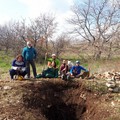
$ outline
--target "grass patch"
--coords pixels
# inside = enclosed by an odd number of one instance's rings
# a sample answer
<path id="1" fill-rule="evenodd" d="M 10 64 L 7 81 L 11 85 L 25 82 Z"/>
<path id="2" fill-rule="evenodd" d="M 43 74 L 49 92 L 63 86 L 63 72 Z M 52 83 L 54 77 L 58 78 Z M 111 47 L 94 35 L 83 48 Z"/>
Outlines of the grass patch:
<path id="1" fill-rule="evenodd" d="M 92 92 L 96 92 L 99 93 L 104 94 L 108 92 L 107 86 L 102 82 L 92 81 L 86 81 L 85 84 L 87 90 Z"/>
<path id="2" fill-rule="evenodd" d="M 106 71 L 113 71 L 111 70 L 119 71 L 120 65 L 120 60 L 119 58 L 115 58 L 110 60 L 102 59 L 96 61 L 91 59 L 87 59 L 86 57 L 86 60 L 78 57 L 79 56 L 77 56 L 73 54 L 68 55 L 70 54 L 66 55 L 65 57 L 65 55 L 61 56 L 61 61 L 62 63 L 62 59 L 66 59 L 71 60 L 74 64 L 76 60 L 80 60 L 82 66 L 89 70 L 90 68 L 90 74 L 94 74 L 95 72 L 102 73 Z M 9 54 L 6 54 L 2 51 L 0 51 L 0 73 L 3 73 L 8 72 L 8 71 L 11 67 L 11 63 L 14 58 L 14 56 L 11 56 L 10 52 Z M 39 62 L 40 63 L 36 63 L 36 67 L 37 71 L 38 74 L 42 72 L 42 70 L 46 67 L 44 67 L 45 65 L 44 64 Z"/>
<path id="3" fill-rule="evenodd" d="M 11 58 L 5 55 L 5 56 L 0 57 L 0 69 L 2 73 L 4 71 L 5 72 L 9 70 L 11 66 Z"/>

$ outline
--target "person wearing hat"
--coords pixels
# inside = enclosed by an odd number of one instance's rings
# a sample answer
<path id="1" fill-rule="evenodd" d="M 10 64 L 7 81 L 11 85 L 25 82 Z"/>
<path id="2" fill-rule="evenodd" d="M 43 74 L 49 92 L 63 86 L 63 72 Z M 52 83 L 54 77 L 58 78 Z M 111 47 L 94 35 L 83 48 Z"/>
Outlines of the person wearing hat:
<path id="1" fill-rule="evenodd" d="M 49 57 L 48 59 L 48 54 L 47 53 L 45 54 L 46 58 L 47 61 L 53 63 L 54 61 L 56 66 L 55 71 L 55 77 L 57 78 L 58 77 L 58 73 L 60 65 L 60 61 L 57 57 L 56 54 L 52 54 L 50 59 Z"/>
<path id="2" fill-rule="evenodd" d="M 27 46 L 23 48 L 22 55 L 26 63 L 27 75 L 28 78 L 30 78 L 30 64 L 32 67 L 34 78 L 36 78 L 37 72 L 36 73 L 36 68 L 35 64 L 34 59 L 36 59 L 37 53 L 35 48 L 33 47 L 31 42 L 29 41 L 27 41 Z"/>
<path id="3" fill-rule="evenodd" d="M 56 76 L 56 65 L 54 61 L 51 63 L 49 60 L 49 63 L 48 68 L 42 71 L 42 73 L 37 75 L 36 78 L 57 78 L 59 76 Z"/>
<path id="4" fill-rule="evenodd" d="M 50 59 L 49 57 L 48 59 L 47 53 L 46 52 L 47 61 L 53 62 L 54 61 L 56 65 L 56 68 L 59 68 L 60 66 L 60 61 L 57 57 L 56 54 L 52 54 Z"/>
<path id="5" fill-rule="evenodd" d="M 76 65 L 71 68 L 70 71 L 70 77 L 71 77 L 75 78 L 73 77 L 79 78 L 81 76 L 81 72 L 82 70 L 86 72 L 87 72 L 89 71 L 82 66 L 80 66 L 80 61 L 76 61 Z"/>

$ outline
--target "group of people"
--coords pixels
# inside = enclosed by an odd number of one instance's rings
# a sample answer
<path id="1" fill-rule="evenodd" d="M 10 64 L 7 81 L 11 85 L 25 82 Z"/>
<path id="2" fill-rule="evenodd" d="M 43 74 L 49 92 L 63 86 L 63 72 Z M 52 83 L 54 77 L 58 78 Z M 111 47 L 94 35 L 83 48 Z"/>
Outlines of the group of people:
<path id="1" fill-rule="evenodd" d="M 76 61 L 74 66 L 72 62 L 71 64 L 71 61 L 69 61 L 63 60 L 63 62 L 61 66 L 60 67 L 60 75 L 63 80 L 70 80 L 72 78 L 79 78 L 79 77 L 83 78 L 83 74 L 81 74 L 81 72 L 82 70 L 86 72 L 87 73 L 86 76 L 88 74 L 88 70 L 83 67 L 80 65 L 80 61 Z"/>
<path id="2" fill-rule="evenodd" d="M 14 80 L 14 76 L 19 75 L 23 77 L 23 79 L 26 75 L 28 79 L 29 77 L 30 79 L 30 65 L 31 65 L 33 72 L 34 78 L 58 78 L 59 76 L 64 80 L 69 80 L 70 78 L 81 77 L 81 70 L 86 71 L 84 72 L 88 72 L 88 70 L 81 66 L 80 67 L 80 62 L 78 61 L 76 61 L 75 66 L 71 61 L 63 60 L 61 65 L 60 62 L 60 61 L 55 54 L 51 54 L 53 55 L 49 58 L 47 52 L 45 56 L 47 63 L 47 68 L 43 70 L 40 74 L 37 75 L 36 68 L 35 64 L 34 59 L 36 59 L 37 53 L 35 48 L 33 47 L 31 42 L 29 41 L 27 42 L 27 46 L 23 48 L 22 54 L 18 55 L 13 61 L 12 63 L 12 67 L 9 71 L 11 79 Z"/>

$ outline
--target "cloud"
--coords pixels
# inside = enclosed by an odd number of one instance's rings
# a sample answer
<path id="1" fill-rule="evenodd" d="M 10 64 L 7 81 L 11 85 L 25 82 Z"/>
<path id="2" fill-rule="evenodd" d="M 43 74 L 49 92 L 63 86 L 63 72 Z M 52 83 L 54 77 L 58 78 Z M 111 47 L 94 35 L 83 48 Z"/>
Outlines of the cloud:
<path id="1" fill-rule="evenodd" d="M 21 2 L 26 5 L 26 6 L 28 10 L 27 16 L 31 18 L 34 18 L 39 16 L 41 12 L 42 13 L 51 13 L 55 14 L 56 18 L 56 20 L 59 24 L 58 28 L 62 31 L 62 29 L 64 29 L 63 25 L 64 27 L 66 23 L 67 22 L 65 22 L 68 17 L 71 13 L 70 11 L 70 7 L 73 3 L 73 0 L 33 0 L 35 1 L 31 0 L 19 0 L 19 2 Z"/>
<path id="2" fill-rule="evenodd" d="M 27 17 L 28 15 L 31 19 L 31 16 L 33 18 L 38 16 L 39 15 L 41 14 L 39 13 L 44 13 L 50 11 L 52 6 L 51 2 L 52 4 L 51 0 L 19 0 L 19 2 L 21 2 L 26 5 L 26 6 L 28 10 Z"/>
<path id="3" fill-rule="evenodd" d="M 31 0 L 19 0 L 17 1 L 21 2 L 26 5 L 26 6 L 28 10 L 28 16 L 31 17 L 35 17 L 39 15 L 41 13 L 45 13 L 52 12 L 58 14 L 56 13 L 60 14 L 58 13 L 63 13 L 63 14 L 68 11 L 73 2 L 73 0 L 33 0 L 35 1 Z"/>
<path id="4" fill-rule="evenodd" d="M 33 19 L 37 17 L 42 13 L 51 13 L 56 16 L 56 20 L 58 23 L 58 27 L 59 31 L 64 31 L 62 30 L 66 29 L 67 25 L 66 20 L 70 15 L 71 13 L 70 8 L 73 3 L 74 0 L 12 0 L 7 2 L 7 0 L 3 0 L 5 1 L 1 1 L 0 10 L 3 11 L 0 14 L 1 19 L 0 20 L 0 24 L 4 24 L 12 20 L 14 21 L 15 20 L 22 20 L 20 19 L 24 18 L 29 21 L 29 19 Z M 1 6 L 6 6 L 7 4 L 7 7 L 3 7 Z M 9 11 L 8 9 L 9 7 Z"/>
<path id="5" fill-rule="evenodd" d="M 0 21 L 0 25 L 4 25 L 2 24 L 6 23 L 10 21 L 10 16 L 6 15 L 1 15 L 2 20 L 1 18 Z"/>

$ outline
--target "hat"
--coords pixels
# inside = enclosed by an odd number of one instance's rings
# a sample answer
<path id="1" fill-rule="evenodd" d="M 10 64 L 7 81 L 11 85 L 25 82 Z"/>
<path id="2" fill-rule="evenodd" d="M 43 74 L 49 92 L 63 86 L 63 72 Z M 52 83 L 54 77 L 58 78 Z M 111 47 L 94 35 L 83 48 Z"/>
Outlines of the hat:
<path id="1" fill-rule="evenodd" d="M 76 64 L 80 64 L 80 61 L 76 61 Z"/>
<path id="2" fill-rule="evenodd" d="M 29 41 L 27 41 L 27 45 L 30 45 L 32 43 Z"/>
<path id="3" fill-rule="evenodd" d="M 68 60 L 68 64 L 71 64 L 71 61 Z"/>
<path id="4" fill-rule="evenodd" d="M 52 57 L 56 56 L 56 54 L 52 54 Z"/>

